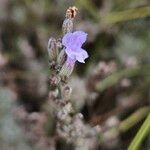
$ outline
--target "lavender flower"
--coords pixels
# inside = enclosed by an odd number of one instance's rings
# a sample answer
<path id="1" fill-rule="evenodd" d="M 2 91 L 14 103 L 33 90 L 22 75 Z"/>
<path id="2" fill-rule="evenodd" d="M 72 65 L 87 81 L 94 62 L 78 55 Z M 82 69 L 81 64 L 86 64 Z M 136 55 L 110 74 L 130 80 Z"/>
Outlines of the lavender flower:
<path id="1" fill-rule="evenodd" d="M 86 40 L 87 38 L 87 33 L 86 33 L 82 31 L 77 31 L 72 33 L 68 33 L 63 37 L 62 42 L 62 43 L 65 47 L 65 51 L 68 57 L 67 59 L 68 63 L 75 63 L 77 61 L 83 63 L 85 63 L 84 59 L 85 60 L 87 57 L 88 59 L 88 53 L 83 49 L 81 47 Z"/>

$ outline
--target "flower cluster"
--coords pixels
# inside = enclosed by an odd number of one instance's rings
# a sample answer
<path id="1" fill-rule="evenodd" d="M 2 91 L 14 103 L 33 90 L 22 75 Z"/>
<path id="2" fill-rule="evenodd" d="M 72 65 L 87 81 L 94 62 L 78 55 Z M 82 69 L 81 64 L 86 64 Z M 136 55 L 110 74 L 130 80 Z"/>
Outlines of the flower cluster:
<path id="1" fill-rule="evenodd" d="M 69 7 L 66 12 L 66 18 L 63 23 L 63 25 L 62 27 L 64 36 L 63 36 L 62 40 L 59 40 L 59 41 L 53 38 L 50 38 L 48 44 L 48 51 L 51 64 L 54 70 L 59 68 L 58 72 L 61 77 L 69 77 L 73 70 L 74 66 L 76 62 L 77 61 L 81 63 L 85 63 L 85 59 L 88 58 L 88 53 L 82 47 L 82 45 L 86 42 L 88 34 L 82 31 L 77 31 L 73 32 L 73 20 L 77 13 L 77 9 L 78 10 L 74 5 L 73 7 Z"/>

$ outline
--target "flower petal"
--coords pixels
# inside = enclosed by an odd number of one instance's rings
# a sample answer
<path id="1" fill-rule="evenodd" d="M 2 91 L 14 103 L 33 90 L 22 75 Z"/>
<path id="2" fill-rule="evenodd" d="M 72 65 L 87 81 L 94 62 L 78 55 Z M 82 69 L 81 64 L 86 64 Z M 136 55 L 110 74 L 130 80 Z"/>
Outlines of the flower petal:
<path id="1" fill-rule="evenodd" d="M 80 48 L 85 41 L 86 41 L 87 37 L 88 34 L 82 31 L 77 31 L 73 33 L 74 37 L 78 38 L 76 39 L 78 43 L 79 41 L 80 44 Z"/>
<path id="2" fill-rule="evenodd" d="M 85 63 L 84 59 L 85 60 L 87 57 L 88 59 L 88 54 L 84 49 L 80 49 L 80 53 L 76 53 L 76 60 L 77 60 L 82 63 Z"/>
<path id="3" fill-rule="evenodd" d="M 71 42 L 72 44 L 72 39 L 73 33 L 69 33 L 65 34 L 62 40 L 62 44 L 67 47 L 70 46 Z"/>
<path id="4" fill-rule="evenodd" d="M 66 48 L 65 51 L 68 57 L 73 58 L 71 59 L 75 59 L 76 53 L 70 49 L 68 48 Z"/>
<path id="5" fill-rule="evenodd" d="M 87 37 L 87 33 L 86 33 L 82 31 L 77 31 L 72 33 L 68 33 L 63 37 L 62 42 L 62 43 L 65 47 L 65 51 L 68 57 L 76 61 L 77 60 L 82 63 L 84 63 L 84 60 L 88 57 L 88 53 L 83 49 L 81 48 L 82 44 L 86 41 Z"/>

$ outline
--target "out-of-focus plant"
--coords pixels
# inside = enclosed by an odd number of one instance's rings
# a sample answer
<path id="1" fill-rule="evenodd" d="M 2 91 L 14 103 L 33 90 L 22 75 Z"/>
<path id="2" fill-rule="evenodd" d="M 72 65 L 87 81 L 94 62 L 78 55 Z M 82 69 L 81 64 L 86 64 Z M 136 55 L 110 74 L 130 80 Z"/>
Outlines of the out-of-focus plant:
<path id="1" fill-rule="evenodd" d="M 16 99 L 16 95 L 14 92 L 7 88 L 0 88 L 0 149 L 4 150 L 5 149 L 17 149 L 15 150 L 24 149 L 29 150 L 31 149 L 27 143 L 26 139 L 25 138 L 22 130 L 16 122 L 16 121 L 14 117 L 13 112 L 16 107 L 15 103 Z"/>

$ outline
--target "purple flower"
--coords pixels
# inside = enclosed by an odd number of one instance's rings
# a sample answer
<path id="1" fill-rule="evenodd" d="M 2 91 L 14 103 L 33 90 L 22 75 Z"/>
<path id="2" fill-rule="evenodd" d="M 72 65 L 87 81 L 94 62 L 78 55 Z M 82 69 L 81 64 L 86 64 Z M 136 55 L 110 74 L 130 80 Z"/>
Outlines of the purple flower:
<path id="1" fill-rule="evenodd" d="M 85 63 L 84 59 L 85 60 L 87 57 L 88 59 L 88 53 L 83 49 L 81 47 L 86 40 L 87 38 L 87 33 L 86 33 L 82 31 L 77 31 L 72 33 L 68 33 L 63 37 L 62 42 L 62 43 L 65 47 L 65 51 L 68 57 L 67 59 L 68 63 L 73 63 L 72 65 L 76 62 L 74 61 L 82 62 L 80 63 Z"/>

